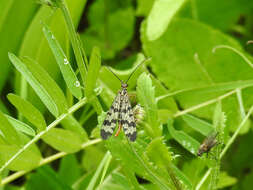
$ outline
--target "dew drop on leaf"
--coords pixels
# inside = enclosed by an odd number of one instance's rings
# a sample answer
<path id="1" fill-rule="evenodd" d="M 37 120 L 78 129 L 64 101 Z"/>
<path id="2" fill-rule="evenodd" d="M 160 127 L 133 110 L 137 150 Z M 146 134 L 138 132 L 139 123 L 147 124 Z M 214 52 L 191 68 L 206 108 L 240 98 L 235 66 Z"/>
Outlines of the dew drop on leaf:
<path id="1" fill-rule="evenodd" d="M 77 87 L 80 87 L 80 82 L 78 81 L 76 81 L 74 85 Z"/>
<path id="2" fill-rule="evenodd" d="M 64 64 L 67 65 L 69 63 L 67 59 L 68 58 L 64 58 Z"/>

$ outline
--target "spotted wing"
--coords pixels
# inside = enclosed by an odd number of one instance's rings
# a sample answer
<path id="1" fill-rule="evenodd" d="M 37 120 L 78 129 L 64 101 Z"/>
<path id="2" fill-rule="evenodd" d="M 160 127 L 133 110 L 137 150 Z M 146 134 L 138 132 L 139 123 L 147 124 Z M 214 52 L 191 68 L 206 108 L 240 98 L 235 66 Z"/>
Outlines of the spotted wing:
<path id="1" fill-rule="evenodd" d="M 131 141 L 135 141 L 137 136 L 136 127 L 135 119 L 134 117 L 133 110 L 132 110 L 128 95 L 126 91 L 125 92 L 122 96 L 122 100 L 120 110 L 120 114 L 119 119 L 120 117 L 119 124 L 123 125 L 122 126 L 125 134 L 130 140 Z"/>
<path id="2" fill-rule="evenodd" d="M 111 106 L 109 112 L 108 110 L 107 115 L 104 121 L 100 131 L 102 139 L 106 139 L 112 135 L 114 130 L 116 126 L 116 124 L 118 120 L 120 108 L 120 103 L 121 97 L 120 93 L 118 93 L 114 100 L 114 101 Z"/>

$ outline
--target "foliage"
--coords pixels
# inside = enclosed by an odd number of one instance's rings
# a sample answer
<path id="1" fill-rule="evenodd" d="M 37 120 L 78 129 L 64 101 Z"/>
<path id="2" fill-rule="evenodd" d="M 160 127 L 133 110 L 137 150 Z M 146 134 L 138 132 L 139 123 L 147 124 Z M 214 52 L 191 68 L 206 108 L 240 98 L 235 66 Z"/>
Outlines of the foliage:
<path id="1" fill-rule="evenodd" d="M 250 189 L 252 185 L 252 152 L 249 146 L 252 142 L 252 125 L 253 99 L 251 95 L 253 90 L 252 63 L 252 18 L 253 3 L 249 0 L 219 0 L 177 0 L 127 0 L 123 1 L 111 0 L 96 0 L 92 1 L 74 0 L 29 0 L 25 1 L 4 0 L 0 2 L 0 39 L 1 43 L 0 56 L 0 88 L 1 92 L 0 109 L 0 177 L 1 189 L 52 189 L 142 190 L 157 189 L 161 190 Z M 131 75 L 128 85 L 128 91 L 132 106 L 139 104 L 135 114 L 145 114 L 137 125 L 138 136 L 135 142 L 129 142 L 123 132 L 104 141 L 100 137 L 100 129 L 108 110 L 120 88 L 120 81 L 108 70 L 107 66 L 124 82 Z M 199 148 L 203 147 L 213 132 L 217 134 L 213 140 L 217 142 L 199 158 L 197 155 Z M 11 183 L 24 175 L 23 183 Z"/>

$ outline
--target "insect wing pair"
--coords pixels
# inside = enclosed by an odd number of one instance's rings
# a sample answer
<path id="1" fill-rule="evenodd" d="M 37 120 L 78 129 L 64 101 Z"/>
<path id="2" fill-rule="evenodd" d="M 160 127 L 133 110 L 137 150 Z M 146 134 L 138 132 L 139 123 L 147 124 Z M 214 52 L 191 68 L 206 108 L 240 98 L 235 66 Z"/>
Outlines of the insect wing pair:
<path id="1" fill-rule="evenodd" d="M 107 113 L 107 115 L 103 123 L 101 130 L 101 138 L 106 139 L 112 135 L 116 127 L 117 122 L 118 124 L 118 130 L 115 136 L 117 136 L 121 128 L 123 128 L 125 134 L 131 141 L 135 141 L 137 136 L 135 119 L 133 113 L 129 99 L 127 91 L 127 85 L 124 83 L 122 83 L 122 90 L 119 91 L 110 109 Z"/>
<path id="2" fill-rule="evenodd" d="M 216 136 L 219 134 L 217 132 L 213 132 L 205 138 L 203 142 L 200 146 L 198 150 L 198 151 L 197 155 L 200 156 L 202 156 L 203 153 L 207 153 L 208 155 L 208 153 L 211 149 L 213 147 L 217 144 Z"/>
<path id="3" fill-rule="evenodd" d="M 134 114 L 130 103 L 129 98 L 127 91 L 127 83 L 133 74 L 139 66 L 143 63 L 149 59 L 146 59 L 138 65 L 136 67 L 125 82 L 122 81 L 112 70 L 108 68 L 113 74 L 116 78 L 120 80 L 121 84 L 121 89 L 118 93 L 113 102 L 109 110 L 101 128 L 100 132 L 102 139 L 106 139 L 110 137 L 113 133 L 116 127 L 116 126 L 118 122 L 118 129 L 115 135 L 116 136 L 118 135 L 122 127 L 123 129 L 125 134 L 129 139 L 131 141 L 135 141 L 137 136 L 136 125 Z"/>

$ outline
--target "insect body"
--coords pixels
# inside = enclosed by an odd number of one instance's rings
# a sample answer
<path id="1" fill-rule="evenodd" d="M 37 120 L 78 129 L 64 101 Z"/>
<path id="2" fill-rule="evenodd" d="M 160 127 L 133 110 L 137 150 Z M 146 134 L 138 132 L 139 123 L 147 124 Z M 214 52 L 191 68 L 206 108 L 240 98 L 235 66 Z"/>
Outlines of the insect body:
<path id="1" fill-rule="evenodd" d="M 213 132 L 213 133 L 206 137 L 202 144 L 200 146 L 198 150 L 198 151 L 197 155 L 200 156 L 204 153 L 205 153 L 209 154 L 207 153 L 212 149 L 210 148 L 214 147 L 217 143 L 216 137 L 218 133 L 217 132 Z"/>
<path id="2" fill-rule="evenodd" d="M 117 137 L 122 127 L 123 129 L 125 134 L 129 139 L 131 141 L 135 141 L 137 136 L 136 125 L 134 114 L 130 103 L 129 98 L 127 91 L 127 87 L 128 87 L 127 83 L 130 78 L 134 72 L 145 60 L 143 62 L 138 65 L 130 75 L 127 80 L 128 81 L 124 82 L 118 78 L 119 77 L 115 74 L 108 68 L 120 81 L 121 83 L 121 89 L 118 93 L 113 102 L 109 110 L 101 128 L 100 134 L 101 134 L 102 139 L 106 139 L 112 135 L 116 127 L 117 122 L 118 124 L 118 129 L 115 135 Z"/>

